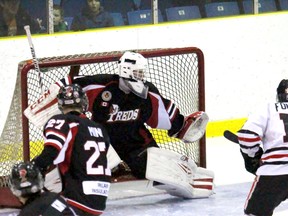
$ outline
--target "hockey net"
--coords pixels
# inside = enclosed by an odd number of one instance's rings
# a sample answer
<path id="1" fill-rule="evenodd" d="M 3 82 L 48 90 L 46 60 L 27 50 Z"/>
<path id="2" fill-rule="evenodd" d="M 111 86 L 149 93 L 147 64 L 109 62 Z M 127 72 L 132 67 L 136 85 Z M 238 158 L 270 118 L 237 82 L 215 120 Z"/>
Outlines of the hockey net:
<path id="1" fill-rule="evenodd" d="M 156 85 L 163 96 L 174 101 L 179 108 L 182 114 L 186 115 L 199 110 L 205 111 L 204 72 L 204 58 L 201 50 L 194 47 L 188 47 L 186 48 L 156 49 L 150 50 L 135 50 L 148 58 L 149 68 L 147 79 Z M 18 73 L 15 90 L 7 119 L 2 133 L 0 139 L 0 161 L 1 165 L 0 170 L 0 187 L 7 187 L 8 183 L 7 178 L 13 164 L 21 160 L 29 160 L 33 158 L 42 151 L 44 141 L 42 135 L 42 130 L 35 127 L 22 113 L 28 105 L 36 101 L 42 93 L 42 89 L 39 83 L 39 75 L 35 70 L 32 60 L 19 62 L 18 69 Z M 119 57 L 124 53 L 120 51 L 97 53 L 42 58 L 38 60 L 41 71 L 41 77 L 44 88 L 48 89 L 51 84 L 70 74 L 89 75 L 104 73 L 112 74 L 117 72 L 117 64 Z M 159 146 L 191 157 L 199 166 L 206 167 L 206 161 L 205 136 L 199 141 L 192 143 L 185 143 L 175 138 L 170 138 L 165 130 L 150 129 Z"/>

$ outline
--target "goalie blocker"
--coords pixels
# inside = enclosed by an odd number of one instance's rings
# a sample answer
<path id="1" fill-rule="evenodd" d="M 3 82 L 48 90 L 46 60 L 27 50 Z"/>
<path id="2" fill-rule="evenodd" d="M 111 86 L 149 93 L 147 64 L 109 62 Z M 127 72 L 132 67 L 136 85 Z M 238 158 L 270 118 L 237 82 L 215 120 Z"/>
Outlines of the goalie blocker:
<path id="1" fill-rule="evenodd" d="M 24 112 L 24 115 L 37 127 L 41 129 L 50 118 L 54 115 L 59 114 L 61 113 L 59 109 L 58 110 L 57 95 L 62 85 L 60 81 L 59 83 L 55 83 L 50 86 L 50 88 L 41 95 L 38 100 L 37 100 L 26 108 Z"/>

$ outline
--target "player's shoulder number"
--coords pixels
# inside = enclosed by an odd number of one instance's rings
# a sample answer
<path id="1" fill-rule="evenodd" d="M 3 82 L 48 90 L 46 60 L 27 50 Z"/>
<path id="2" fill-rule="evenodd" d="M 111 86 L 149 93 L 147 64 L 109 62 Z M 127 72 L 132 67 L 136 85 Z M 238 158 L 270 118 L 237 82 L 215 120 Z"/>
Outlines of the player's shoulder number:
<path id="1" fill-rule="evenodd" d="M 55 128 L 59 130 L 60 130 L 63 125 L 64 125 L 65 121 L 64 119 L 53 119 L 53 118 L 49 120 L 46 126 L 46 128 Z"/>

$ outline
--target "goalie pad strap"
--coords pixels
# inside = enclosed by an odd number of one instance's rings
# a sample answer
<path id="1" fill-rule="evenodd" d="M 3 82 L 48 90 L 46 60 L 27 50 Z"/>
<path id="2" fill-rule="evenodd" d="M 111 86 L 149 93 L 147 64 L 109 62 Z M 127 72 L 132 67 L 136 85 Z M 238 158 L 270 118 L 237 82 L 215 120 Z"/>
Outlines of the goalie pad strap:
<path id="1" fill-rule="evenodd" d="M 213 191 L 214 187 L 214 182 L 213 184 L 214 176 L 214 172 L 211 172 L 213 171 L 201 167 L 197 167 L 197 169 L 196 173 L 193 178 L 193 185 L 192 185 L 194 188 L 210 190 L 211 191 Z"/>

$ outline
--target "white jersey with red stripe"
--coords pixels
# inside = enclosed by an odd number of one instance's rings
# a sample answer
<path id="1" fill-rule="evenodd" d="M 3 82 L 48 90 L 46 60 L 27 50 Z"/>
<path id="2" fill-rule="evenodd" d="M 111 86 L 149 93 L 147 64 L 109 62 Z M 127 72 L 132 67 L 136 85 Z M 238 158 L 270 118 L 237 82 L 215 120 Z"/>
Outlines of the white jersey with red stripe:
<path id="1" fill-rule="evenodd" d="M 245 151 L 249 156 L 257 151 L 258 146 L 260 146 L 255 143 L 262 143 L 264 152 L 261 158 L 262 165 L 258 168 L 256 175 L 279 175 L 288 174 L 288 102 L 284 102 L 280 103 L 270 103 L 262 110 L 258 110 L 256 114 L 251 114 L 241 130 L 242 131 L 248 130 L 256 133 L 260 136 L 258 137 L 250 133 L 238 133 L 240 146 L 246 147 Z"/>

